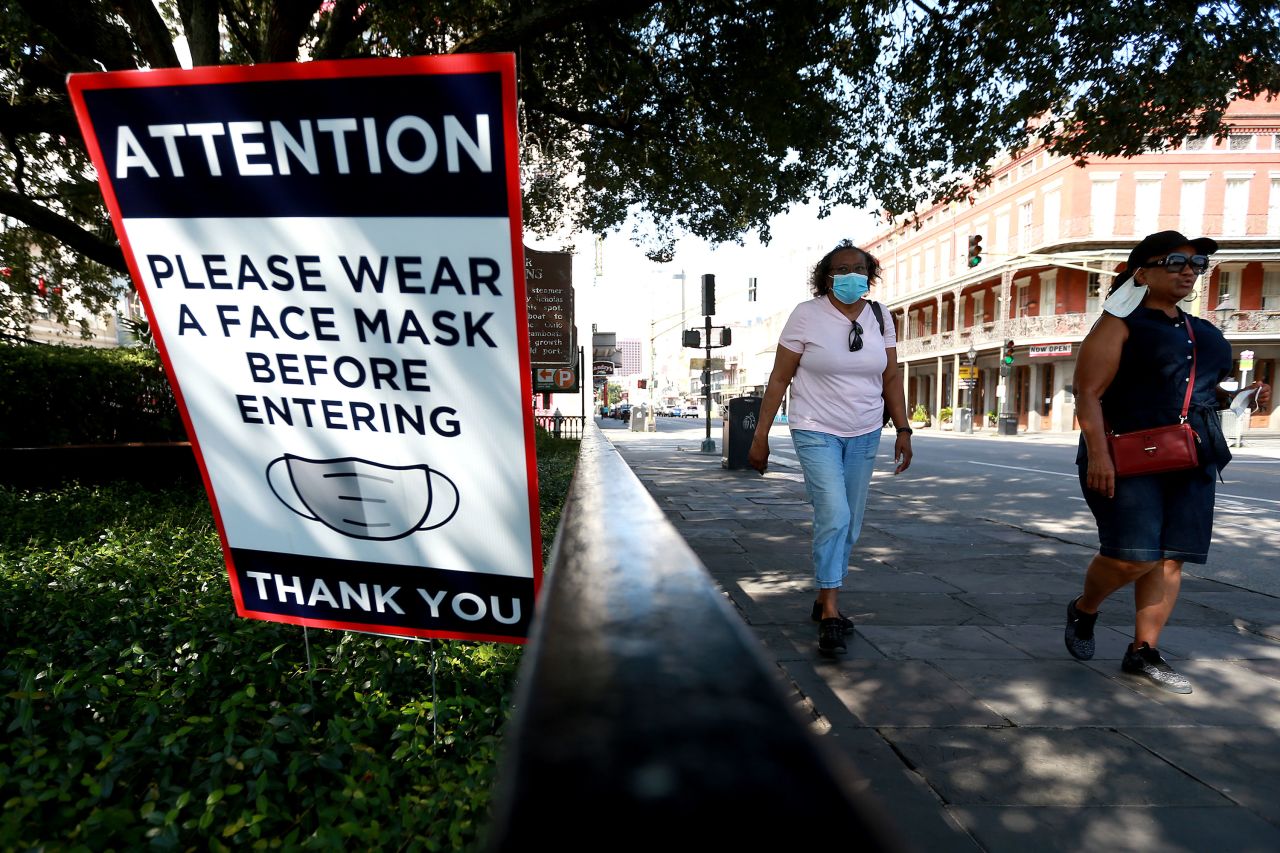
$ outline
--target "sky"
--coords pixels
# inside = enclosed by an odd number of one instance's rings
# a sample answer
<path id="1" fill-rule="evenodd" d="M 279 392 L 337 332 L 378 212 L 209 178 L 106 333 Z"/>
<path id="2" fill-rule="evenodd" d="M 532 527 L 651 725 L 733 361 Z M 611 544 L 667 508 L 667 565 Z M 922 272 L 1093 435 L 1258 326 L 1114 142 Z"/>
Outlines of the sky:
<path id="1" fill-rule="evenodd" d="M 603 331 L 616 331 L 620 337 L 648 339 L 651 329 L 678 328 L 681 310 L 680 281 L 672 277 L 684 272 L 686 290 L 683 307 L 687 325 L 701 325 L 700 282 L 704 273 L 717 275 L 718 305 L 722 305 L 729 288 L 740 288 L 748 276 L 758 277 L 761 283 L 761 311 L 789 309 L 796 302 L 794 286 L 786 288 L 786 305 L 775 305 L 769 297 L 775 282 L 783 278 L 789 283 L 803 280 L 814 263 L 843 238 L 866 243 L 878 230 L 874 214 L 847 208 L 820 221 L 815 207 L 805 206 L 771 220 L 772 240 L 766 247 L 753 234 L 746 237 L 742 246 L 731 243 L 716 246 L 695 238 L 684 238 L 677 245 L 674 259 L 670 263 L 654 264 L 629 240 L 628 231 L 607 235 L 603 243 L 601 264 L 597 275 L 594 238 L 587 234 L 576 241 L 574 280 L 579 321 L 588 331 L 593 321 Z M 534 248 L 557 250 L 564 242 L 531 240 L 527 243 Z"/>

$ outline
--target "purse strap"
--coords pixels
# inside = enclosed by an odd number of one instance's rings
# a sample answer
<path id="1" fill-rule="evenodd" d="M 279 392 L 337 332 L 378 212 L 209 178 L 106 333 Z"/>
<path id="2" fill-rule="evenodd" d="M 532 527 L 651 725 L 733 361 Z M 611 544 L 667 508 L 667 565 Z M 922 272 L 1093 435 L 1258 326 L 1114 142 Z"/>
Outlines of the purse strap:
<path id="1" fill-rule="evenodd" d="M 1190 316 L 1178 309 L 1193 347 L 1192 352 L 1192 363 L 1180 416 L 1179 423 L 1185 423 L 1188 417 L 1189 407 L 1195 385 L 1196 367 L 1196 344 Z"/>

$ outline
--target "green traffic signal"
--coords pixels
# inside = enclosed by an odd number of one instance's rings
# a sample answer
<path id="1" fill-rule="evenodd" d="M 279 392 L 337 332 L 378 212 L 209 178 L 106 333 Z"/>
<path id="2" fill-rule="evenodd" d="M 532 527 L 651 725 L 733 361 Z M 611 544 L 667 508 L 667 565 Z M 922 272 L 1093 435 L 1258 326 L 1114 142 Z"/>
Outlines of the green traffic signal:
<path id="1" fill-rule="evenodd" d="M 982 240 L 982 235 L 974 235 L 969 237 L 968 244 L 968 266 L 971 268 L 978 266 L 982 260 L 981 254 L 982 250 L 981 244 Z"/>

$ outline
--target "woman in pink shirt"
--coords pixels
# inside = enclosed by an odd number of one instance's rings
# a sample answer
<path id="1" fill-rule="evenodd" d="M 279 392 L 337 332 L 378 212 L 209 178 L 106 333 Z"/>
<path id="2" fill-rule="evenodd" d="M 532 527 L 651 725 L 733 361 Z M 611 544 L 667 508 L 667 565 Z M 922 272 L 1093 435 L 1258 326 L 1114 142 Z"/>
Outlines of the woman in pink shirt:
<path id="1" fill-rule="evenodd" d="M 811 284 L 815 298 L 796 306 L 783 329 L 749 455 L 750 465 L 763 474 L 769 459 L 768 433 L 788 385 L 792 390 L 788 420 L 814 512 L 812 553 L 818 594 L 811 613 L 819 625 L 819 652 L 830 655 L 847 652 L 845 635 L 853 630 L 853 622 L 839 612 L 836 596 L 848 571 L 849 558 L 860 531 L 886 407 L 897 429 L 895 475 L 908 469 L 912 454 L 905 402 L 896 359 L 896 335 L 890 314 L 880 311 L 884 327 L 867 296 L 870 284 L 879 279 L 880 264 L 874 257 L 845 240 L 814 267 Z"/>

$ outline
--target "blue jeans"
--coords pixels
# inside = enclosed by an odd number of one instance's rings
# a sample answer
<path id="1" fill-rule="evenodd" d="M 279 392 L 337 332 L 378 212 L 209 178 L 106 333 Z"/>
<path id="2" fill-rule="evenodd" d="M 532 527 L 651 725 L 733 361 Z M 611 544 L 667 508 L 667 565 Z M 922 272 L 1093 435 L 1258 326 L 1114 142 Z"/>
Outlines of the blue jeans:
<path id="1" fill-rule="evenodd" d="M 818 589 L 839 588 L 848 572 L 849 559 L 862 527 L 869 487 L 881 435 L 879 430 L 857 437 L 842 437 L 816 431 L 792 429 L 791 434 L 804 474 L 807 493 L 814 509 L 812 557 Z"/>

